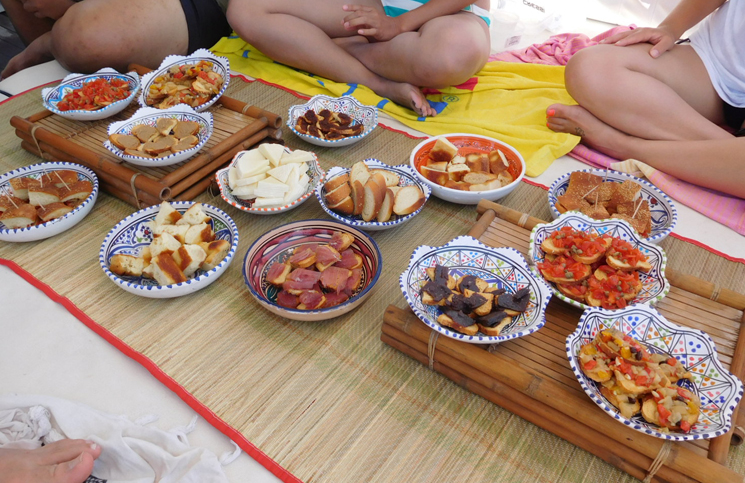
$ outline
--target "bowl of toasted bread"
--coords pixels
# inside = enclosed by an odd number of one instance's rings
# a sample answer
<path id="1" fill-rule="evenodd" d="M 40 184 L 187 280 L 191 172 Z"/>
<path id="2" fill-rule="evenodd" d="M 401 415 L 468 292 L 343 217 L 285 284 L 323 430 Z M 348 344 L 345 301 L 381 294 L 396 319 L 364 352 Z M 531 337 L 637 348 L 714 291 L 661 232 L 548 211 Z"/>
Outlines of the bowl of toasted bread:
<path id="1" fill-rule="evenodd" d="M 402 224 L 416 216 L 423 208 L 431 193 L 431 189 L 416 176 L 412 168 L 408 165 L 390 166 L 374 158 L 369 158 L 354 164 L 351 168 L 333 167 L 327 173 L 326 182 L 317 186 L 315 191 L 316 197 L 324 210 L 332 217 L 342 222 L 367 231 L 385 230 Z"/>
<path id="2" fill-rule="evenodd" d="M 216 172 L 216 177 L 221 196 L 225 201 L 237 209 L 250 213 L 264 215 L 278 214 L 296 208 L 309 199 L 318 185 L 322 184 L 325 178 L 325 173 L 320 167 L 315 153 L 298 149 L 293 150 L 281 144 L 271 143 L 263 143 L 257 148 L 237 153 L 229 166 Z"/>
<path id="3" fill-rule="evenodd" d="M 211 205 L 188 201 L 165 201 L 158 205 L 151 206 L 129 215 L 110 230 L 103 242 L 99 252 L 99 263 L 104 272 L 117 286 L 130 293 L 149 298 L 171 298 L 186 295 L 205 288 L 221 276 L 231 263 L 238 245 L 238 230 L 233 220 L 225 212 Z"/>
<path id="4" fill-rule="evenodd" d="M 229 60 L 225 57 L 216 55 L 206 49 L 199 49 L 189 56 L 170 55 L 165 58 L 157 69 L 144 75 L 142 79 L 142 90 L 138 98 L 139 104 L 143 107 L 151 107 L 159 109 L 165 109 L 178 105 L 188 105 L 198 112 L 203 112 L 217 102 L 227 89 L 230 81 L 230 71 Z"/>
<path id="5" fill-rule="evenodd" d="M 334 220 L 315 220 L 311 219 L 289 223 L 273 229 L 260 236 L 251 246 L 245 256 L 243 268 L 244 279 L 251 294 L 265 310 L 281 317 L 302 321 L 318 321 L 331 319 L 347 313 L 359 307 L 368 298 L 380 277 L 382 270 L 382 257 L 376 242 L 361 230 Z"/>
<path id="6" fill-rule="evenodd" d="M 316 95 L 306 103 L 290 107 L 288 112 L 287 125 L 295 135 L 312 144 L 325 147 L 342 147 L 356 143 L 366 137 L 374 130 L 378 123 L 377 107 L 363 105 L 352 96 L 332 97 L 325 95 Z"/>
<path id="7" fill-rule="evenodd" d="M 434 196 L 452 202 L 462 204 L 476 204 L 482 199 L 495 201 L 511 193 L 518 185 L 524 176 L 526 167 L 524 159 L 516 149 L 505 143 L 489 137 L 469 134 L 456 133 L 429 138 L 415 147 L 410 156 L 410 164 L 419 178 L 431 188 Z"/>
<path id="8" fill-rule="evenodd" d="M 408 266 L 399 279 L 400 287 L 407 302 L 418 317 L 434 330 L 448 337 L 474 344 L 493 344 L 528 335 L 540 329 L 545 323 L 545 310 L 552 296 L 551 288 L 540 278 L 535 276 L 524 257 L 516 249 L 505 247 L 490 247 L 469 236 L 459 236 L 442 246 L 436 247 L 421 245 L 414 250 Z"/>
<path id="9" fill-rule="evenodd" d="M 123 74 L 111 68 L 104 68 L 92 74 L 83 74 L 73 73 L 65 77 L 58 86 L 42 89 L 42 101 L 45 108 L 62 117 L 78 121 L 91 121 L 103 119 L 114 115 L 125 109 L 134 99 L 139 90 L 140 84 L 139 75 L 134 71 Z"/>
<path id="10" fill-rule="evenodd" d="M 687 441 L 712 438 L 725 434 L 731 427 L 733 413 L 742 397 L 743 389 L 741 381 L 722 365 L 713 340 L 703 331 L 673 324 L 648 304 L 640 304 L 620 310 L 610 311 L 599 308 L 589 308 L 583 313 L 576 330 L 566 338 L 566 352 L 571 368 L 585 392 L 606 413 L 623 424 L 648 435 L 672 441 Z"/>
<path id="11" fill-rule="evenodd" d="M 131 164 L 148 167 L 159 167 L 172 165 L 187 160 L 196 154 L 207 142 L 213 132 L 213 118 L 211 113 L 199 113 L 186 105 L 178 105 L 168 109 L 140 108 L 127 120 L 111 123 L 108 128 L 108 138 L 104 143 L 104 147 L 117 157 Z"/>
<path id="12" fill-rule="evenodd" d="M 662 248 L 641 238 L 638 233 L 627 221 L 620 219 L 595 220 L 579 212 L 566 212 L 550 223 L 536 225 L 532 231 L 529 243 L 529 257 L 534 273 L 548 282 L 557 296 L 569 304 L 582 308 L 601 307 L 610 310 L 622 309 L 626 306 L 645 303 L 654 304 L 661 300 L 670 291 L 670 285 L 665 276 L 667 257 Z"/>
<path id="13" fill-rule="evenodd" d="M 54 236 L 71 228 L 87 216 L 95 204 L 99 190 L 98 179 L 94 172 L 88 168 L 79 164 L 63 162 L 50 162 L 26 166 L 19 168 L 0 176 L 0 241 L 23 242 L 40 240 Z"/>
<path id="14" fill-rule="evenodd" d="M 626 220 L 645 240 L 657 244 L 671 233 L 677 222 L 677 210 L 672 200 L 658 188 L 647 181 L 629 174 L 610 170 L 587 169 L 568 173 L 556 179 L 549 189 L 548 196 L 551 213 L 554 218 L 567 211 L 578 211 L 594 219 L 616 218 Z"/>

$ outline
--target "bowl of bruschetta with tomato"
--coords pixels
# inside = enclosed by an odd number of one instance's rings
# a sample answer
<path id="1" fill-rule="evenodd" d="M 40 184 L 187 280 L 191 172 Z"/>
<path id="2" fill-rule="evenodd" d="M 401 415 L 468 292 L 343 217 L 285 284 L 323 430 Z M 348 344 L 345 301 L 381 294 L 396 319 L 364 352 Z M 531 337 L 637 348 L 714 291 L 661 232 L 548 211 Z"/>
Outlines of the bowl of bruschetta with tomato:
<path id="1" fill-rule="evenodd" d="M 581 308 L 600 307 L 609 310 L 622 309 L 630 305 L 644 303 L 655 304 L 669 292 L 670 286 L 665 276 L 666 254 L 662 248 L 641 238 L 636 230 L 626 221 L 618 219 L 595 220 L 581 213 L 567 212 L 550 223 L 537 225 L 532 231 L 529 246 L 529 257 L 535 274 L 550 284 L 556 296 L 570 304 Z"/>

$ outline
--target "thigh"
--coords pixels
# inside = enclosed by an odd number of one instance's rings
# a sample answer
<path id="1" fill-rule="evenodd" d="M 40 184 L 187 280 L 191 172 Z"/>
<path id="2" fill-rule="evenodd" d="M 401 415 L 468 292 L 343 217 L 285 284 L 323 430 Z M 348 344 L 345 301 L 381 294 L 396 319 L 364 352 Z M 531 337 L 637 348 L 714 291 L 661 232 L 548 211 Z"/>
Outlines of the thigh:
<path id="1" fill-rule="evenodd" d="M 133 62 L 139 63 L 152 68 L 158 66 L 164 57 L 171 54 L 187 54 L 189 40 L 186 19 L 179 0 L 130 0 L 123 2 L 116 0 L 86 0 L 71 7 L 62 19 L 57 22 L 53 31 L 56 50 L 74 64 L 74 57 L 78 56 L 91 62 L 114 66 L 119 68 Z"/>
<path id="2" fill-rule="evenodd" d="M 469 12 L 459 12 L 454 14 L 435 18 L 427 22 L 420 28 L 417 36 L 408 37 L 407 42 L 411 43 L 408 50 L 413 62 L 420 60 L 425 60 L 436 63 L 443 62 L 451 66 L 458 66 L 465 71 L 472 71 L 465 75 L 471 75 L 480 69 L 487 62 L 490 51 L 490 40 L 488 27 L 481 17 Z"/>
<path id="3" fill-rule="evenodd" d="M 656 79 L 670 87 L 687 103 L 703 116 L 714 122 L 722 122 L 722 102 L 713 86 L 710 78 L 703 62 L 693 48 L 688 45 L 677 45 L 657 59 L 653 59 L 649 54 L 650 44 L 641 44 L 624 47 L 615 47 L 622 55 L 622 64 L 631 71 L 642 73 Z"/>

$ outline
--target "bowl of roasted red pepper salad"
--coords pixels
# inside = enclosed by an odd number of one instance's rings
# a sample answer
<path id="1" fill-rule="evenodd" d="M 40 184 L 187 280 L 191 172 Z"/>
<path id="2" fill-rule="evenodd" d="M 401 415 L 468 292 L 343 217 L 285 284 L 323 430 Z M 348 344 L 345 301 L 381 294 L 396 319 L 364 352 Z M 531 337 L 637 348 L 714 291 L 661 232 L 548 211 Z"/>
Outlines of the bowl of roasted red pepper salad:
<path id="1" fill-rule="evenodd" d="M 81 121 L 93 121 L 107 118 L 121 112 L 132 102 L 140 87 L 139 75 L 135 72 L 130 72 L 123 74 L 111 68 L 104 68 L 92 74 L 71 74 L 65 77 L 58 86 L 42 89 L 42 101 L 45 108 L 64 118 Z"/>

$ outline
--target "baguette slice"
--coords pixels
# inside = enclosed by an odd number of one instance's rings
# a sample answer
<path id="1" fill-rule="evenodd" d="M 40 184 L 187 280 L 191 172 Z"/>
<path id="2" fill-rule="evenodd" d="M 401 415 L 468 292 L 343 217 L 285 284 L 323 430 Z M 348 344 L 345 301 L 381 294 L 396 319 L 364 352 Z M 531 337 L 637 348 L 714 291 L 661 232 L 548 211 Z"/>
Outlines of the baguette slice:
<path id="1" fill-rule="evenodd" d="M 364 162 L 361 161 L 354 164 L 351 169 L 350 174 L 350 181 L 353 185 L 357 180 L 364 186 L 367 182 L 370 176 L 371 176 L 371 172 L 368 167 Z"/>
<path id="2" fill-rule="evenodd" d="M 331 210 L 347 216 L 350 216 L 354 214 L 355 205 L 353 200 L 350 196 L 345 197 L 337 203 L 333 205 L 329 204 L 329 208 Z"/>
<path id="3" fill-rule="evenodd" d="M 167 136 L 153 141 L 149 141 L 144 144 L 143 151 L 151 155 L 158 155 L 166 152 L 170 152 L 171 148 L 176 144 L 175 138 L 171 136 Z"/>
<path id="4" fill-rule="evenodd" d="M 425 200 L 424 194 L 419 187 L 412 185 L 401 188 L 395 196 L 394 203 L 392 209 L 393 213 L 403 217 L 416 211 L 424 204 Z"/>
<path id="5" fill-rule="evenodd" d="M 168 118 L 162 117 L 156 120 L 156 128 L 162 136 L 166 136 L 170 135 L 172 130 L 177 124 L 178 120 L 174 118 Z"/>
<path id="6" fill-rule="evenodd" d="M 195 136 L 191 135 L 190 136 L 186 136 L 180 139 L 170 148 L 172 152 L 176 153 L 177 152 L 184 151 L 192 148 L 199 143 L 199 138 Z"/>
<path id="7" fill-rule="evenodd" d="M 386 194 L 380 209 L 377 216 L 377 221 L 382 223 L 389 221 L 393 213 L 392 209 L 393 207 L 395 195 L 390 189 L 386 189 Z"/>
<path id="8" fill-rule="evenodd" d="M 363 208 L 362 211 L 361 216 L 364 221 L 371 221 L 376 218 L 382 206 L 386 193 L 385 178 L 380 174 L 375 174 L 370 177 L 365 185 L 364 190 Z"/>
<path id="9" fill-rule="evenodd" d="M 370 173 L 381 173 L 385 178 L 386 186 L 390 187 L 399 185 L 400 179 L 399 175 L 392 171 L 385 169 L 373 169 Z"/>
<path id="10" fill-rule="evenodd" d="M 349 184 L 345 183 L 340 185 L 335 189 L 331 191 L 326 193 L 325 198 L 329 205 L 333 205 L 338 204 L 341 200 L 350 196 L 351 194 L 351 189 Z"/>
<path id="11" fill-rule="evenodd" d="M 129 149 L 135 149 L 140 146 L 141 142 L 136 136 L 123 134 L 113 133 L 115 134 L 110 135 L 109 139 L 114 146 L 122 150 Z"/>
<path id="12" fill-rule="evenodd" d="M 200 126 L 198 122 L 192 121 L 178 121 L 173 130 L 173 134 L 177 139 L 181 139 L 188 136 L 196 135 L 199 130 Z"/>
<path id="13" fill-rule="evenodd" d="M 159 135 L 158 131 L 155 127 L 144 124 L 140 124 L 133 127 L 131 133 L 139 139 L 143 143 L 145 143 Z"/>
<path id="14" fill-rule="evenodd" d="M 324 186 L 325 191 L 328 193 L 334 190 L 343 184 L 348 184 L 349 178 L 349 173 L 343 173 L 342 175 L 336 176 L 325 183 Z"/>
<path id="15" fill-rule="evenodd" d="M 353 215 L 361 215 L 364 206 L 364 202 L 365 194 L 364 185 L 358 180 L 352 181 L 352 186 L 351 197 L 353 201 L 354 207 Z"/>

